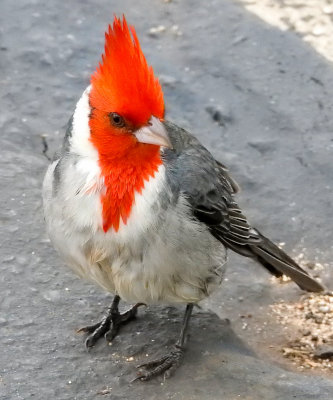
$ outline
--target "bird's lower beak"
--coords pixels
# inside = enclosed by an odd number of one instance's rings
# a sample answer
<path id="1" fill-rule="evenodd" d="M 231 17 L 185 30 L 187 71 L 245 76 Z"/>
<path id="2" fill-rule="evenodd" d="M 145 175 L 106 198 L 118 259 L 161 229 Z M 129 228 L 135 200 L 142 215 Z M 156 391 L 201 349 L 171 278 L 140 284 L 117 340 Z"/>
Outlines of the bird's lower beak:
<path id="1" fill-rule="evenodd" d="M 171 143 L 166 129 L 161 121 L 157 117 L 152 116 L 149 121 L 147 125 L 141 128 L 134 132 L 135 136 L 139 142 L 144 143 L 156 145 L 166 147 L 172 149 L 173 147 Z"/>

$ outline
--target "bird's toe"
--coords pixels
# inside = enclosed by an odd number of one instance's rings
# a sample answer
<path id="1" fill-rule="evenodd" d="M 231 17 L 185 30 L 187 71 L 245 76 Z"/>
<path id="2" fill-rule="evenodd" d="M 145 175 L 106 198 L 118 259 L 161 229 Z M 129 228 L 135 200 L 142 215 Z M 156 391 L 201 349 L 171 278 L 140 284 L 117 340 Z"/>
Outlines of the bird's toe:
<path id="1" fill-rule="evenodd" d="M 138 373 L 138 377 L 134 379 L 134 381 L 138 380 L 142 381 L 146 381 L 150 380 L 155 377 L 164 373 L 164 378 L 166 379 L 170 377 L 176 370 L 180 365 L 182 361 L 184 354 L 184 349 L 179 346 L 175 346 L 174 350 L 160 358 L 155 360 L 149 361 L 136 367 L 139 369 Z"/>

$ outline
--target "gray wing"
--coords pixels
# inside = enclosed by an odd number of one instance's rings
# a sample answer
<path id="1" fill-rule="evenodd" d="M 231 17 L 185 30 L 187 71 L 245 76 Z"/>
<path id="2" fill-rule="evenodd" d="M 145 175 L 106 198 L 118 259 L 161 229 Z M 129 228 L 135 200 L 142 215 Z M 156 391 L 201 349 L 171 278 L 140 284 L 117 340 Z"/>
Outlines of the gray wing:
<path id="1" fill-rule="evenodd" d="M 241 245 L 260 242 L 260 237 L 250 226 L 235 200 L 234 195 L 239 189 L 237 184 L 229 175 L 226 168 L 222 163 L 215 161 L 207 149 L 203 147 L 197 139 L 183 129 L 169 122 L 165 122 L 174 150 L 165 150 L 163 157 L 166 159 L 168 181 L 174 193 L 184 193 L 192 207 L 194 216 L 209 227 L 213 235 L 231 247 L 235 244 Z"/>
<path id="2" fill-rule="evenodd" d="M 203 147 L 197 139 L 185 130 L 169 122 L 165 123 L 174 150 L 165 149 L 163 156 L 166 162 L 168 182 L 174 194 L 183 193 L 192 207 L 193 217 L 205 224 L 209 229 L 212 235 L 229 248 L 244 256 L 253 258 L 276 276 L 286 275 L 293 279 L 302 289 L 312 291 L 320 291 L 324 288 L 309 276 L 300 266 L 285 253 L 256 229 L 252 228 L 233 197 L 238 192 L 238 186 L 230 176 L 226 167 L 221 163 L 216 161 L 207 149 Z"/>

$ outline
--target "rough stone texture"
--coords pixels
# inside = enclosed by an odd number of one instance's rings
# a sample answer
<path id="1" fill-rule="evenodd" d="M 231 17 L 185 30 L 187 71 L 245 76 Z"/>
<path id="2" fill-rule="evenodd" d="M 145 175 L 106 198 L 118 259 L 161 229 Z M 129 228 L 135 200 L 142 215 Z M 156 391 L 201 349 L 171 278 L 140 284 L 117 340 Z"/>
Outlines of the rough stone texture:
<path id="1" fill-rule="evenodd" d="M 333 16 L 333 5 L 331 0 L 282 0 L 278 1 L 274 0 L 238 0 L 244 4 L 247 9 L 259 16 L 267 22 L 284 30 L 289 30 L 294 31 L 299 35 L 307 42 L 311 44 L 316 50 L 329 60 L 333 62 L 333 44 L 332 42 L 333 28 L 332 20 Z"/>
<path id="2" fill-rule="evenodd" d="M 231 255 L 227 281 L 204 306 L 216 312 L 222 319 L 207 311 L 197 313 L 191 326 L 191 335 L 184 364 L 170 381 L 157 380 L 146 384 L 129 382 L 135 375 L 134 365 L 170 344 L 178 333 L 181 310 L 154 307 L 141 312 L 136 325 L 128 325 L 110 348 L 102 342 L 88 353 L 83 346 L 83 338 L 74 332 L 79 326 L 98 319 L 110 300 L 104 293 L 73 276 L 52 249 L 44 232 L 40 193 L 43 175 L 48 162 L 44 155 L 42 135 L 47 135 L 50 156 L 60 143 L 65 125 L 99 58 L 103 43 L 103 33 L 113 14 L 125 12 L 129 21 L 135 25 L 146 56 L 163 82 L 169 118 L 194 132 L 218 159 L 227 164 L 243 189 L 239 199 L 251 221 L 274 240 L 287 242 L 285 248 L 295 256 L 301 251 L 306 258 L 330 265 L 332 255 L 332 149 L 332 101 L 333 66 L 291 33 L 284 33 L 266 24 L 230 0 L 180 1 L 165 2 L 156 0 L 128 1 L 45 2 L 40 0 L 2 0 L 0 7 L 0 63 L 1 197 L 2 201 L 0 235 L 1 249 L 0 308 L 0 399 L 95 399 L 103 395 L 111 399 L 314 399 L 332 399 L 333 382 L 327 378 L 291 372 L 286 366 L 277 364 L 269 345 L 278 345 L 280 332 L 269 313 L 269 304 L 283 296 L 290 300 L 301 294 L 295 285 L 273 285 L 266 273 L 250 261 Z M 330 287 L 330 272 L 328 268 L 320 274 L 324 282 Z M 246 327 L 241 316 L 250 312 L 253 316 Z"/>

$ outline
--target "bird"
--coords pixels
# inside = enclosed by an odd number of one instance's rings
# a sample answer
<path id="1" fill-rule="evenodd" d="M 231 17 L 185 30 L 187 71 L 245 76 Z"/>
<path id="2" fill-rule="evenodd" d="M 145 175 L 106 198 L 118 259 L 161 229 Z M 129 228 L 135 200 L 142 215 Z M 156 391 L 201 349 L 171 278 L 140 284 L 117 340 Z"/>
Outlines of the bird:
<path id="1" fill-rule="evenodd" d="M 43 205 L 47 231 L 53 245 L 68 266 L 81 277 L 93 282 L 114 296 L 111 306 L 101 322 L 78 329 L 87 334 L 86 347 L 92 347 L 103 335 L 109 342 L 114 339 L 123 324 L 135 319 L 140 306 L 154 304 L 185 305 L 185 312 L 181 332 L 174 346 L 162 357 L 138 366 L 137 380 L 147 381 L 159 375 L 171 376 L 183 361 L 188 328 L 193 307 L 219 287 L 225 276 L 228 250 L 253 259 L 275 276 L 287 275 L 303 290 L 317 292 L 324 290 L 323 286 L 315 280 L 281 249 L 250 224 L 235 200 L 239 187 L 223 163 L 216 160 L 195 136 L 165 118 L 165 106 L 162 87 L 151 66 L 147 63 L 134 28 L 129 26 L 124 15 L 115 18 L 105 34 L 104 52 L 98 66 L 91 76 L 90 83 L 81 96 L 69 121 L 62 145 L 47 170 L 43 184 Z M 127 311 L 120 314 L 119 308 L 120 299 L 135 305 Z"/>

